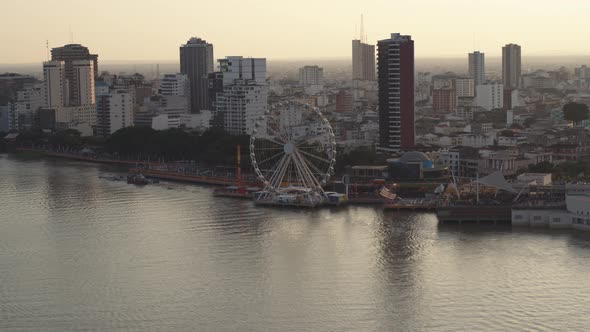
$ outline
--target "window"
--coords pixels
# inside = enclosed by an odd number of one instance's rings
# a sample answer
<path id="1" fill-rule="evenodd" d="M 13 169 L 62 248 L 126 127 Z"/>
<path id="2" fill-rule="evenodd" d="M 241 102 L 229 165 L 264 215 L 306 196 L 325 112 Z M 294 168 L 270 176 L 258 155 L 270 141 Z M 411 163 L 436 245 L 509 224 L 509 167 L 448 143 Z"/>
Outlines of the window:
<path id="1" fill-rule="evenodd" d="M 552 217 L 552 222 L 555 223 L 559 223 L 561 222 L 560 219 L 561 218 L 555 217 L 553 219 Z"/>
<path id="2" fill-rule="evenodd" d="M 542 216 L 535 216 L 534 215 L 533 220 L 537 221 L 542 220 Z"/>

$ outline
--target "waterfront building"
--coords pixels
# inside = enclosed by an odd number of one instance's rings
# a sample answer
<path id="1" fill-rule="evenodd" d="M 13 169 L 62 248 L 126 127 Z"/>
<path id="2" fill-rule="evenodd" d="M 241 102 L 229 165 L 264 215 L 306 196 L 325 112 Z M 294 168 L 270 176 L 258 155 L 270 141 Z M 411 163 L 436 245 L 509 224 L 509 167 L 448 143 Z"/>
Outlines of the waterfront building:
<path id="1" fill-rule="evenodd" d="M 402 35 L 398 33 L 392 33 L 390 38 L 378 41 L 378 67 L 379 97 L 380 149 L 395 150 L 407 149 L 413 146 L 415 142 L 414 103 L 414 42 L 409 35 Z"/>
<path id="2" fill-rule="evenodd" d="M 180 46 L 180 72 L 188 77 L 190 84 L 191 113 L 195 113 L 208 108 L 208 85 L 207 78 L 208 74 L 214 71 L 213 45 L 199 38 L 193 37 L 187 41 L 187 43 Z"/>
<path id="3" fill-rule="evenodd" d="M 43 63 L 44 89 L 45 107 L 52 108 L 66 106 L 66 101 L 69 101 L 68 86 L 65 75 L 65 61 L 49 61 Z"/>
<path id="4" fill-rule="evenodd" d="M 176 98 L 164 98 L 168 101 L 172 101 L 176 105 L 182 105 L 186 113 L 190 113 L 190 91 L 191 93 L 190 81 L 187 75 L 181 74 L 166 74 L 160 81 L 159 87 L 158 91 L 160 95 L 170 97 L 178 97 Z"/>
<path id="5" fill-rule="evenodd" d="M 97 95 L 96 108 L 96 114 L 97 118 L 95 130 L 96 136 L 106 137 L 123 128 L 128 127 L 133 125 L 133 94 L 126 90 L 113 90 L 108 92 Z"/>
<path id="6" fill-rule="evenodd" d="M 95 93 L 94 86 L 95 82 L 94 75 L 93 61 L 89 60 L 74 60 L 72 65 L 74 76 L 73 78 L 74 82 L 73 86 L 76 90 L 72 92 L 75 98 L 70 100 L 74 102 L 73 106 L 90 105 L 95 104 Z"/>
<path id="7" fill-rule="evenodd" d="M 222 121 L 224 130 L 229 133 L 235 135 L 244 135 L 252 133 L 259 118 L 268 108 L 268 86 L 266 82 L 266 59 L 262 58 L 244 58 L 240 56 L 230 56 L 223 59 L 218 60 L 219 63 L 221 88 L 215 84 L 215 78 L 210 76 L 210 82 L 215 90 L 215 107 L 214 118 Z"/>
<path id="8" fill-rule="evenodd" d="M 475 85 L 483 84 L 486 80 L 485 73 L 485 54 L 478 51 L 473 52 L 468 54 L 468 68 L 469 76 L 474 79 Z"/>
<path id="9" fill-rule="evenodd" d="M 88 48 L 78 44 L 69 44 L 62 47 L 53 48 L 51 51 L 51 61 L 64 61 L 65 78 L 67 81 L 69 96 L 67 103 L 67 106 L 72 106 L 81 105 L 79 93 L 83 91 L 84 88 L 77 87 L 80 82 L 85 83 L 85 81 L 81 81 L 77 76 L 77 72 L 75 68 L 74 62 L 79 61 L 90 61 L 92 64 L 92 78 L 98 77 L 98 54 L 90 54 Z"/>
<path id="10" fill-rule="evenodd" d="M 516 44 L 506 44 L 502 49 L 502 76 L 504 88 L 509 89 L 515 89 L 520 87 L 521 71 L 521 47 Z"/>
<path id="11" fill-rule="evenodd" d="M 9 129 L 19 131 L 28 130 L 32 128 L 34 124 L 35 112 L 45 105 L 44 84 L 40 83 L 26 84 L 24 87 L 16 91 L 12 100 L 7 104 Z"/>

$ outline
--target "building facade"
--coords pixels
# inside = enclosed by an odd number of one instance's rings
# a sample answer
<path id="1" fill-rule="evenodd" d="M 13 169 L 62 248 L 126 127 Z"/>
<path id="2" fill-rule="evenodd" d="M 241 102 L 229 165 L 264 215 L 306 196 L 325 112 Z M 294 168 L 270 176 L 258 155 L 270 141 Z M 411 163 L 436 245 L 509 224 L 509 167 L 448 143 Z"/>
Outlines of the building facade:
<path id="1" fill-rule="evenodd" d="M 314 95 L 320 93 L 323 89 L 324 78 L 323 73 L 323 68 L 317 66 L 305 66 L 299 69 L 299 84 L 304 87 L 306 94 Z"/>
<path id="2" fill-rule="evenodd" d="M 108 93 L 98 95 L 96 105 L 96 122 L 95 133 L 97 136 L 106 137 L 123 128 L 128 127 L 133 125 L 133 94 L 126 90 L 115 90 Z"/>
<path id="3" fill-rule="evenodd" d="M 373 45 L 367 44 L 360 40 L 356 39 L 352 41 L 352 58 L 353 76 L 353 80 L 369 81 L 373 81 L 376 79 L 375 64 L 375 46 Z"/>
<path id="4" fill-rule="evenodd" d="M 62 107 L 66 105 L 66 100 L 69 100 L 68 91 L 68 86 L 65 75 L 65 61 L 50 61 L 43 63 L 44 89 L 45 107 L 51 108 L 58 107 Z"/>
<path id="5" fill-rule="evenodd" d="M 235 135 L 244 135 L 251 134 L 254 129 L 258 118 L 263 115 L 268 108 L 268 86 L 266 82 L 266 59 L 262 58 L 244 58 L 240 56 L 232 56 L 218 60 L 220 69 L 221 79 L 223 86 L 221 92 L 217 92 L 215 98 L 215 113 L 213 117 L 223 123 L 223 127 L 226 132 Z"/>
<path id="6" fill-rule="evenodd" d="M 488 111 L 495 109 L 502 109 L 504 104 L 504 95 L 503 84 L 499 83 L 490 82 L 483 84 L 476 86 L 476 96 L 474 102 L 475 105 L 483 108 Z"/>
<path id="7" fill-rule="evenodd" d="M 521 70 L 521 47 L 516 44 L 506 44 L 502 49 L 502 77 L 505 90 L 506 89 L 515 89 L 519 88 L 520 84 Z"/>
<path id="8" fill-rule="evenodd" d="M 433 89 L 432 93 L 433 107 L 434 110 L 440 110 L 450 112 L 455 112 L 457 107 L 457 96 L 455 88 L 442 88 L 440 89 Z"/>
<path id="9" fill-rule="evenodd" d="M 415 144 L 414 99 L 414 42 L 409 35 L 402 35 L 398 33 L 392 33 L 390 38 L 378 41 L 378 66 L 379 98 L 380 148 L 390 150 L 398 150 L 410 148 Z"/>
<path id="10" fill-rule="evenodd" d="M 78 95 L 79 88 L 76 84 L 80 81 L 76 77 L 76 73 L 74 63 L 76 61 L 83 60 L 92 62 L 92 78 L 98 77 L 98 54 L 90 54 L 88 48 L 78 44 L 69 44 L 62 47 L 54 48 L 51 51 L 51 61 L 64 61 L 65 79 L 67 80 L 69 95 L 67 106 L 73 106 L 82 105 L 78 103 L 80 98 Z"/>
<path id="11" fill-rule="evenodd" d="M 468 66 L 469 76 L 473 78 L 476 86 L 482 84 L 486 81 L 485 72 L 485 54 L 478 51 L 473 52 L 468 54 Z"/>
<path id="12" fill-rule="evenodd" d="M 191 112 L 195 113 L 208 108 L 208 85 L 207 78 L 208 74 L 214 71 L 213 45 L 199 38 L 192 37 L 187 43 L 180 46 L 180 72 L 189 78 L 191 89 L 190 87 Z"/>

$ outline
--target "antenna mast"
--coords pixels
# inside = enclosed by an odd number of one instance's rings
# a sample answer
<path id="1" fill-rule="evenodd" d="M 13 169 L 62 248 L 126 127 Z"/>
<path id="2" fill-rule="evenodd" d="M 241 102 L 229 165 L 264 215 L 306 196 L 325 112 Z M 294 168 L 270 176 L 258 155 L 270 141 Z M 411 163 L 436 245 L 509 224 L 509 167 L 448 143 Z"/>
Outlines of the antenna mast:
<path id="1" fill-rule="evenodd" d="M 47 57 L 47 61 L 50 61 L 50 53 L 49 49 L 48 40 L 46 40 L 46 47 Z"/>
<path id="2" fill-rule="evenodd" d="M 364 27 L 363 18 L 363 14 L 361 14 L 361 18 L 360 33 L 360 39 L 362 43 L 366 43 L 366 37 L 364 33 Z"/>

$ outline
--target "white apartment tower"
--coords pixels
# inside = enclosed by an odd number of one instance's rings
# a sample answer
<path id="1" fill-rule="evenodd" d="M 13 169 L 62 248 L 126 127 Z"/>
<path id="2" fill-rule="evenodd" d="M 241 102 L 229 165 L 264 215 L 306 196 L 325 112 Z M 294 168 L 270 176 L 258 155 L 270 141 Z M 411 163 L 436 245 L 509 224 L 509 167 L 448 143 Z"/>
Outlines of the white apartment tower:
<path id="1" fill-rule="evenodd" d="M 94 73 L 94 64 L 92 60 L 77 60 L 73 62 L 73 67 L 75 84 L 73 85 L 77 90 L 75 94 L 77 98 L 76 105 L 90 105 L 95 104 Z"/>
<path id="2" fill-rule="evenodd" d="M 312 66 L 305 66 L 299 69 L 299 84 L 304 87 L 306 94 L 316 94 L 320 93 L 323 89 L 323 84 L 324 80 L 323 75 L 323 68 L 316 65 Z"/>
<path id="3" fill-rule="evenodd" d="M 257 120 L 268 109 L 268 86 L 266 82 L 266 59 L 262 58 L 244 58 L 240 56 L 232 56 L 218 60 L 223 83 L 223 91 L 216 94 L 216 113 L 223 118 L 223 126 L 225 131 L 234 135 L 242 135 L 251 134 L 254 129 Z"/>
<path id="4" fill-rule="evenodd" d="M 473 52 L 468 54 L 468 64 L 469 76 L 473 78 L 476 86 L 482 84 L 486 81 L 485 74 L 485 54 L 478 51 Z"/>
<path id="5" fill-rule="evenodd" d="M 114 90 L 107 93 L 96 96 L 97 101 L 96 106 L 96 135 L 104 137 L 108 136 L 120 129 L 134 125 L 133 124 L 133 96 L 128 90 Z"/>
<path id="6" fill-rule="evenodd" d="M 190 92 L 191 88 L 190 85 L 190 81 L 187 75 L 183 74 L 167 74 L 160 80 L 159 89 L 159 94 L 167 96 L 183 96 L 190 97 Z"/>
<path id="7" fill-rule="evenodd" d="M 45 106 L 49 108 L 63 107 L 69 99 L 67 92 L 68 90 L 68 85 L 65 76 L 65 63 L 62 61 L 49 61 L 43 63 L 43 71 L 44 81 L 43 90 L 45 102 Z"/>

